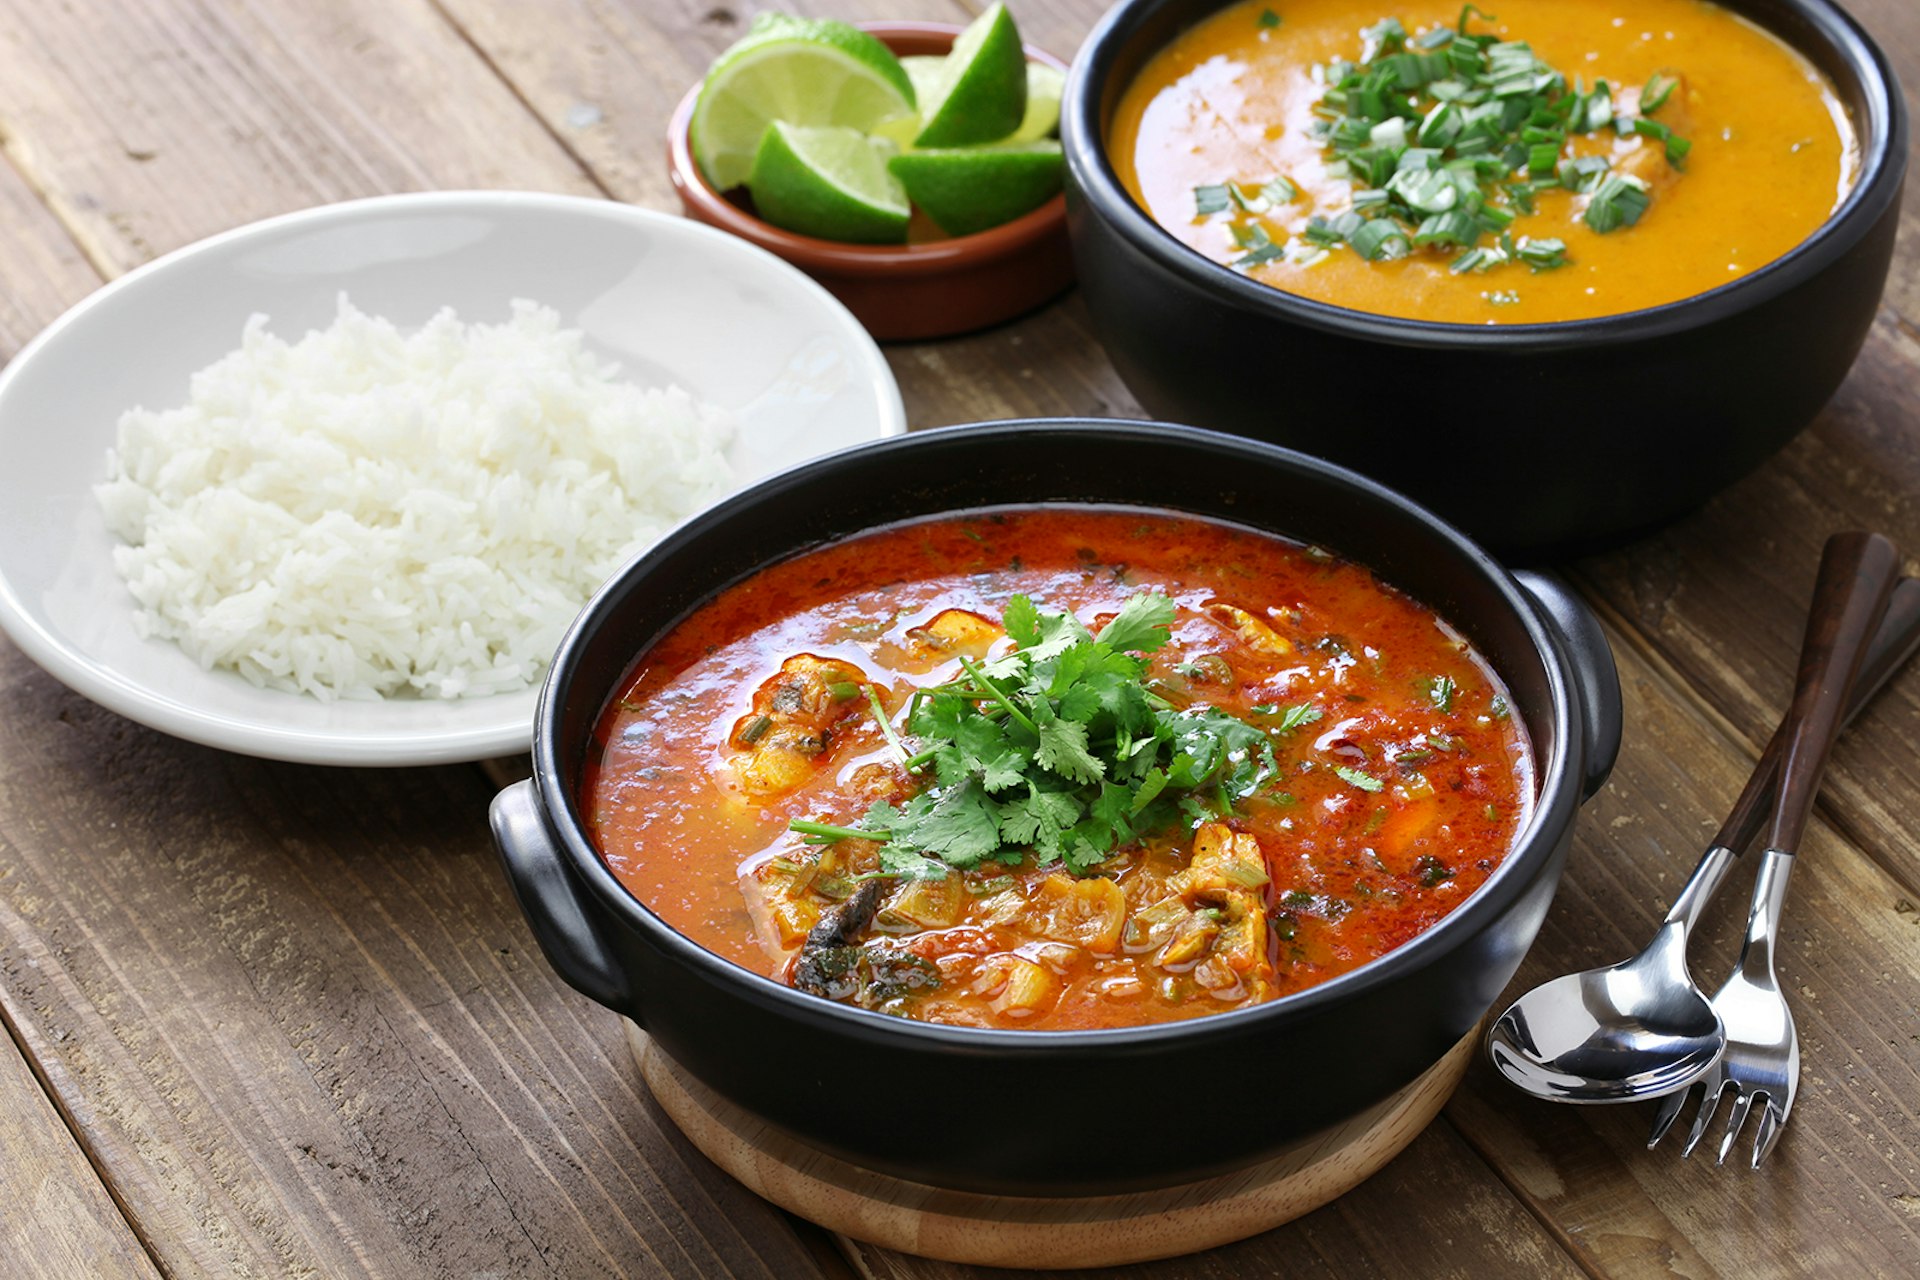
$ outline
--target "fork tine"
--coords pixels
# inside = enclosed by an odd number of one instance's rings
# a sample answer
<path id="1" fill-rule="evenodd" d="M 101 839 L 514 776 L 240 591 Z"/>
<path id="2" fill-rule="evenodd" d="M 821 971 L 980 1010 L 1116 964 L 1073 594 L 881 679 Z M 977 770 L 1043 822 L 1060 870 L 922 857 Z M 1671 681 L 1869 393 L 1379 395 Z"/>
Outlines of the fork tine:
<path id="1" fill-rule="evenodd" d="M 1752 1092 L 1746 1092 L 1737 1097 L 1729 1115 L 1725 1133 L 1716 1161 L 1716 1165 L 1723 1164 L 1748 1116 L 1758 1095 Z"/>
<path id="2" fill-rule="evenodd" d="M 1784 1129 L 1784 1116 L 1769 1099 L 1760 1121 L 1750 1168 L 1756 1169 L 1777 1142 Z"/>
<path id="3" fill-rule="evenodd" d="M 1687 1099 L 1702 1090 L 1703 1085 L 1691 1084 L 1662 1098 L 1648 1136 L 1646 1145 L 1649 1150 L 1653 1149 L 1667 1133 L 1685 1106 Z"/>
<path id="4" fill-rule="evenodd" d="M 1718 1107 L 1719 1101 L 1725 1086 L 1725 1081 L 1711 1082 L 1706 1086 L 1686 1143 L 1682 1150 L 1682 1158 L 1688 1158 L 1698 1145 Z"/>

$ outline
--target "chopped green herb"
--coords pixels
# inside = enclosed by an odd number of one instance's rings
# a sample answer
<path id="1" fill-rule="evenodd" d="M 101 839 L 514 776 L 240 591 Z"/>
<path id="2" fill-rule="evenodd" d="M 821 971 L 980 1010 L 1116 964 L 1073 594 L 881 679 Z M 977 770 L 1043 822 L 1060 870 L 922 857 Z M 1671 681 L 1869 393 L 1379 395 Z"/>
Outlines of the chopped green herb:
<path id="1" fill-rule="evenodd" d="M 1286 707 L 1282 713 L 1280 722 L 1275 728 L 1280 732 L 1289 732 L 1294 729 L 1320 720 L 1324 714 L 1319 708 L 1311 704 L 1298 704 Z"/>
<path id="2" fill-rule="evenodd" d="M 1584 218 L 1598 232 L 1637 222 L 1650 200 L 1644 182 L 1609 174 L 1606 157 L 1569 155 L 1573 142 L 1607 127 L 1660 142 L 1674 167 L 1683 164 L 1690 144 L 1647 116 L 1670 97 L 1678 80 L 1663 72 L 1647 84 L 1637 118 L 1616 116 L 1611 88 L 1603 80 L 1590 90 L 1541 60 L 1528 44 L 1470 28 L 1473 20 L 1493 21 L 1474 5 L 1465 5 L 1454 28 L 1436 28 L 1411 38 L 1399 18 L 1389 17 L 1363 30 L 1359 61 L 1334 60 L 1323 69 L 1326 88 L 1316 106 L 1316 131 L 1328 153 L 1327 170 L 1353 183 L 1350 208 L 1333 215 L 1312 217 L 1300 234 L 1305 243 L 1327 251 L 1345 245 L 1367 260 L 1388 260 L 1422 248 L 1454 250 L 1453 273 L 1480 273 L 1518 261 L 1537 273 L 1569 262 L 1565 241 L 1534 236 L 1486 248 L 1483 237 L 1504 235 L 1517 217 L 1534 214 L 1536 194 L 1555 187 L 1591 196 Z M 1505 290 L 1489 296 L 1496 305 L 1517 301 L 1517 295 Z"/>
<path id="3" fill-rule="evenodd" d="M 1260 188 L 1259 197 L 1272 205 L 1279 205 L 1291 203 L 1297 199 L 1299 194 L 1297 186 L 1284 175 L 1277 175 Z"/>
<path id="4" fill-rule="evenodd" d="M 739 740 L 746 745 L 753 745 L 772 728 L 772 720 L 770 716 L 763 714 L 751 721 L 740 731 Z"/>
<path id="5" fill-rule="evenodd" d="M 1168 641 L 1175 605 L 1163 595 L 1131 597 L 1096 636 L 1070 613 L 1043 613 L 1024 595 L 1010 599 L 1002 620 L 1017 649 L 982 664 L 963 658 L 963 677 L 926 690 L 909 707 L 905 727 L 923 748 L 911 761 L 931 766 L 931 784 L 899 805 L 879 801 L 851 827 L 797 820 L 791 829 L 816 840 L 884 839 L 880 865 L 886 874 L 931 878 L 993 862 L 1016 864 L 1027 856 L 1086 875 L 1113 850 L 1198 812 L 1223 813 L 1278 773 L 1267 733 L 1214 708 L 1172 710 L 1143 684 L 1151 655 Z"/>
<path id="6" fill-rule="evenodd" d="M 1542 238 L 1522 237 L 1518 243 L 1515 256 L 1527 264 L 1536 272 L 1554 269 L 1566 264 L 1568 260 L 1567 247 L 1563 240 L 1555 238 Z"/>
<path id="7" fill-rule="evenodd" d="M 1282 21 L 1281 16 L 1270 8 L 1264 8 L 1257 20 L 1257 26 L 1262 29 L 1271 29 L 1279 27 Z"/>
<path id="8" fill-rule="evenodd" d="M 861 686 L 854 682 L 832 682 L 827 685 L 827 690 L 833 701 L 839 702 L 847 701 L 859 695 Z"/>
<path id="9" fill-rule="evenodd" d="M 1273 242 L 1264 226 L 1258 223 L 1234 224 L 1231 230 L 1237 244 L 1249 252 L 1228 264 L 1236 268 L 1245 268 L 1261 264 L 1284 255 L 1284 246 Z"/>
<path id="10" fill-rule="evenodd" d="M 1678 76 L 1665 72 L 1657 72 L 1649 80 L 1642 91 L 1639 100 L 1639 110 L 1644 115 L 1650 115 L 1656 112 L 1669 101 L 1679 84 Z"/>
<path id="11" fill-rule="evenodd" d="M 1490 711 L 1494 718 L 1500 720 L 1509 719 L 1510 711 L 1508 703 L 1504 696 L 1495 694 L 1490 701 Z"/>
<path id="12" fill-rule="evenodd" d="M 1603 234 L 1634 225 L 1645 212 L 1650 203 L 1646 183 L 1634 176 L 1609 173 L 1598 185 L 1582 218 L 1595 232 Z"/>
<path id="13" fill-rule="evenodd" d="M 1350 766 L 1336 765 L 1333 770 L 1341 779 L 1360 789 L 1371 793 L 1382 791 L 1385 785 L 1382 781 Z"/>
<path id="14" fill-rule="evenodd" d="M 1457 690 L 1457 685 L 1449 676 L 1441 675 L 1428 681 L 1428 699 L 1440 711 L 1448 713 L 1452 712 L 1454 696 Z"/>
<path id="15" fill-rule="evenodd" d="M 1233 205 L 1233 198 L 1228 184 L 1223 183 L 1197 186 L 1193 189 L 1196 217 L 1205 217 L 1228 211 Z"/>
<path id="16" fill-rule="evenodd" d="M 1414 869 L 1419 882 L 1425 887 L 1434 887 L 1454 877 L 1453 870 L 1433 855 L 1423 855 L 1415 861 Z"/>

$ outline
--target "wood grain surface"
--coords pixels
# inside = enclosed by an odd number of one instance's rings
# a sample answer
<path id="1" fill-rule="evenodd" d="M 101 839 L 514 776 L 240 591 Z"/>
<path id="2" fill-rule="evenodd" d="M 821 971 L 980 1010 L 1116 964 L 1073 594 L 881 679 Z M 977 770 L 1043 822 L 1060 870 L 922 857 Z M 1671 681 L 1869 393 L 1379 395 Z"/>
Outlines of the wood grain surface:
<path id="1" fill-rule="evenodd" d="M 328 770 L 258 762 L 174 741 L 90 706 L 0 641 L 0 1205 L 0 1274 L 850 1276 L 932 1280 L 964 1269 L 828 1237 L 753 1197 L 694 1150 L 654 1105 L 624 1047 L 619 1019 L 565 989 L 537 954 L 496 866 L 483 817 L 499 769 Z M 258 217 L 359 195 L 429 188 L 506 187 L 580 193 L 673 209 L 660 134 L 672 104 L 751 14 L 724 0 L 0 0 L 0 355 L 8 355 L 89 290 L 167 250 Z M 1322 1210 L 1236 1246 L 1125 1271 L 1136 1276 L 1906 1276 L 1920 1255 L 1920 1010 L 1920 672 L 1904 672 L 1840 743 L 1787 915 L 1781 969 L 1802 1034 L 1804 1082 L 1788 1134 L 1759 1175 L 1643 1148 L 1649 1108 L 1564 1109 L 1522 1100 L 1477 1063 L 1444 1115 L 1382 1172 Z M 1696 514 L 1630 548 L 1570 567 L 1609 625 L 1627 694 L 1627 745 L 1612 782 L 1584 813 L 1565 884 L 1515 986 L 1631 953 L 1645 939 L 1738 787 L 1784 704 L 1820 542 L 1837 527 L 1874 527 L 1920 550 L 1920 172 L 1915 172 L 1885 304 L 1853 375 L 1807 434 Z M 1041 414 L 1137 414 L 1074 296 L 1011 325 L 955 341 L 889 347 L 914 426 Z M 1911 93 L 1920 86 L 1920 7 L 1908 0 L 1854 0 L 1848 8 L 1886 47 Z M 1091 0 L 1012 3 L 1028 40 L 1069 56 L 1103 7 Z M 977 7 L 950 0 L 806 0 L 805 12 L 965 21 Z M 1704 981 L 1716 981 L 1737 951 L 1740 894 L 1730 890 L 1695 946 Z"/>

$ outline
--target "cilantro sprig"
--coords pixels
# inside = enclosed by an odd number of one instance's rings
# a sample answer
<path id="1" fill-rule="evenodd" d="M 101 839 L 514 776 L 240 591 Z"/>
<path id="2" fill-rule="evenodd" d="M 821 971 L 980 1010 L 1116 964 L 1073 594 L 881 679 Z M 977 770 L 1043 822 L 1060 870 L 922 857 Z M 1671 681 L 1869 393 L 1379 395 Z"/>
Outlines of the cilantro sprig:
<path id="1" fill-rule="evenodd" d="M 1151 655 L 1167 644 L 1176 607 L 1165 595 L 1134 595 L 1096 635 L 1069 612 L 1043 612 L 1024 594 L 1011 597 L 1002 620 L 1015 649 L 984 663 L 964 659 L 961 678 L 918 692 L 909 705 L 904 728 L 913 748 L 908 767 L 931 780 L 918 793 L 898 805 L 879 801 L 852 825 L 795 819 L 790 828 L 814 842 L 859 838 L 881 841 L 881 873 L 928 880 L 987 864 L 1062 864 L 1077 874 L 1088 874 L 1114 850 L 1180 822 L 1215 818 L 1279 772 L 1268 733 L 1215 708 L 1178 708 L 1146 687 Z"/>

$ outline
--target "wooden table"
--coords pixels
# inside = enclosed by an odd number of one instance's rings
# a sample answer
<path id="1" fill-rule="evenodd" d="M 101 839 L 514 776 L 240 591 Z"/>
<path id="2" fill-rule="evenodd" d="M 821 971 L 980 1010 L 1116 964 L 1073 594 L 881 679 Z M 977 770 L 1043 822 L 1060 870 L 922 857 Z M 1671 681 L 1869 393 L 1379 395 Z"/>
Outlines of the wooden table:
<path id="1" fill-rule="evenodd" d="M 614 1016 L 563 987 L 537 953 L 503 882 L 484 824 L 497 769 L 362 771 L 269 764 L 171 740 L 89 705 L 0 641 L 0 1232 L 0 1274 L 946 1276 L 959 1270 L 833 1238 L 760 1202 L 714 1169 L 665 1122 L 639 1081 Z M 425 188 L 511 187 L 599 195 L 669 209 L 661 133 L 672 102 L 744 24 L 738 0 L 0 0 L 0 344 L 8 354 L 103 281 L 196 238 L 271 214 L 355 196 Z M 1648 1108 L 1573 1110 L 1524 1101 L 1478 1064 L 1442 1118 L 1381 1174 L 1330 1207 L 1243 1245 L 1138 1270 L 1140 1275 L 1912 1275 L 1920 1266 L 1920 954 L 1920 670 L 1905 673 L 1841 745 L 1789 911 L 1781 965 L 1803 1036 L 1804 1082 L 1789 1134 L 1760 1175 L 1643 1150 Z M 1835 528 L 1875 526 L 1920 552 L 1920 169 L 1893 278 L 1859 366 L 1811 431 L 1702 512 L 1641 544 L 1568 567 L 1610 628 L 1626 694 L 1626 747 L 1610 786 L 1585 812 L 1562 891 L 1515 988 L 1637 949 L 1743 779 L 1785 698 L 1819 544 Z M 1017 324 L 965 339 L 889 350 L 915 425 L 1027 415 L 1135 413 L 1073 296 Z M 1857 0 L 1852 6 L 1920 89 L 1920 8 L 1910 0 Z M 1071 52 L 1101 7 L 1093 0 L 1015 3 L 1029 40 Z M 837 0 L 802 6 L 846 17 L 966 18 L 959 0 Z M 1723 905 L 1696 954 L 1730 961 L 1741 912 Z"/>

